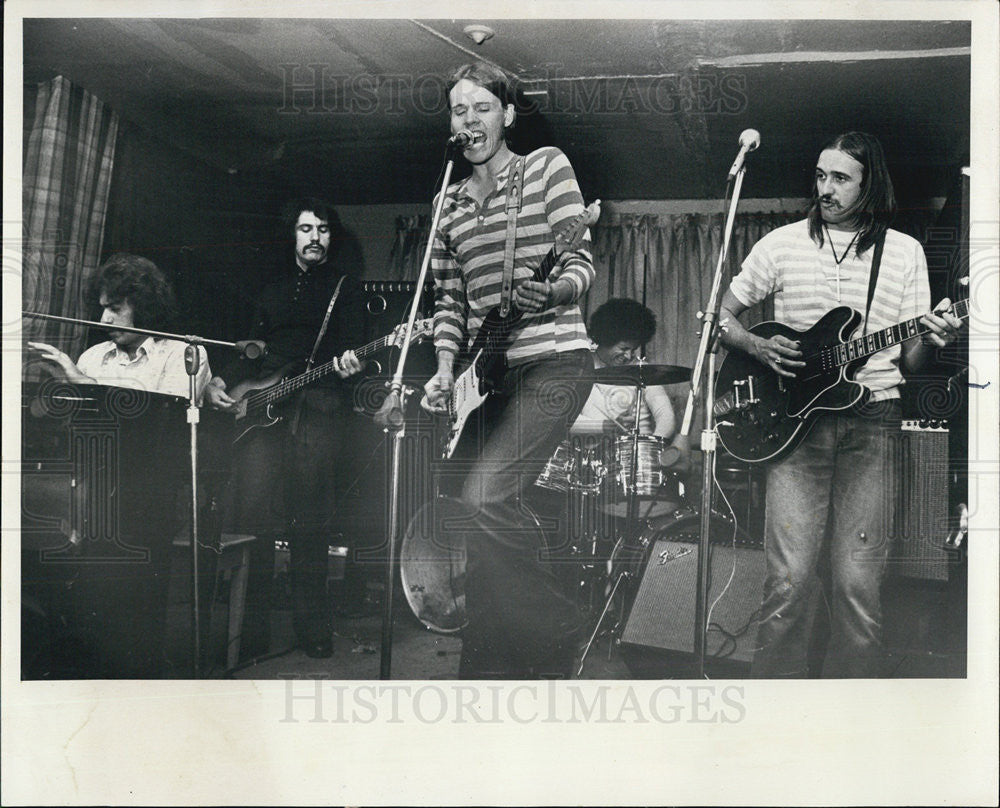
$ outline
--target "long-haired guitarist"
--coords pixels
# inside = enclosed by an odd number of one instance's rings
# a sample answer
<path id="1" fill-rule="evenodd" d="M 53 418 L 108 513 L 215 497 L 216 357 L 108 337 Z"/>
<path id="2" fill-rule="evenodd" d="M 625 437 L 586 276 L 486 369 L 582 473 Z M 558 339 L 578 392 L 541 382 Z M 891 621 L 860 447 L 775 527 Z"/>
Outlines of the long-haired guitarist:
<path id="1" fill-rule="evenodd" d="M 880 588 L 887 557 L 892 495 L 886 480 L 887 443 L 900 422 L 899 388 L 904 382 L 902 372 L 919 370 L 933 349 L 953 342 L 962 323 L 949 313 L 929 313 L 930 295 L 925 255 L 918 241 L 888 227 L 897 207 L 881 144 L 870 134 L 849 131 L 828 141 L 818 157 L 808 218 L 774 230 L 756 243 L 722 301 L 722 317 L 729 321 L 723 339 L 728 346 L 746 352 L 759 366 L 758 380 L 771 372 L 782 389 L 812 385 L 813 350 L 794 334 L 810 330 L 829 311 L 845 305 L 859 312 L 859 332 L 842 338 L 874 333 L 910 318 L 920 325 L 920 335 L 869 355 L 854 377 L 870 394 L 846 409 L 820 408 L 797 447 L 768 469 L 766 500 L 766 579 L 753 676 L 769 678 L 806 676 L 818 561 L 822 552 L 829 552 L 831 634 L 822 673 L 831 677 L 876 677 L 882 674 Z M 766 338 L 743 328 L 736 316 L 772 295 L 776 321 L 790 328 Z M 951 305 L 946 298 L 934 311 L 942 312 Z M 873 263 L 877 263 L 874 287 L 870 292 Z"/>
<path id="2" fill-rule="evenodd" d="M 567 675 L 572 667 L 578 630 L 575 604 L 559 589 L 553 572 L 540 563 L 537 531 L 517 505 L 518 496 L 535 480 L 585 402 L 592 386 L 592 361 L 582 315 L 577 303 L 590 287 L 594 273 L 587 239 L 577 248 L 565 252 L 549 276 L 540 280 L 534 272 L 557 240 L 558 231 L 585 211 L 573 168 L 559 148 L 545 147 L 525 155 L 520 181 L 515 168 L 520 162 L 507 143 L 507 132 L 516 119 L 515 97 L 505 75 L 490 65 L 470 63 L 454 73 L 448 86 L 451 133 L 469 132 L 463 156 L 472 166 L 471 176 L 447 188 L 441 223 L 434 244 L 431 263 L 436 286 L 435 337 L 438 370 L 425 386 L 424 408 L 448 415 L 457 371 L 456 358 L 479 333 L 489 312 L 501 304 L 508 224 L 514 215 L 511 310 L 521 316 L 509 337 L 496 388 L 474 416 L 484 429 L 464 432 L 472 458 L 461 497 L 473 513 L 468 534 L 465 588 L 467 620 L 459 672 L 461 678 L 514 678 Z M 515 211 L 508 213 L 508 203 L 518 186 L 521 190 Z"/>
<path id="3" fill-rule="evenodd" d="M 311 355 L 315 364 L 335 362 L 335 371 L 286 402 L 270 428 L 254 429 L 238 442 L 225 517 L 231 529 L 256 535 L 240 655 L 252 658 L 268 651 L 270 639 L 270 585 L 276 536 L 283 535 L 289 542 L 294 625 L 298 645 L 311 657 L 322 658 L 332 655 L 332 608 L 326 592 L 330 519 L 336 506 L 337 471 L 349 449 L 344 440 L 352 415 L 350 395 L 345 380 L 362 370 L 360 363 L 350 347 L 358 344 L 363 332 L 363 301 L 359 282 L 360 258 L 352 253 L 331 204 L 309 197 L 288 202 L 282 214 L 282 239 L 295 249 L 278 269 L 276 277 L 260 294 L 250 336 L 265 341 L 269 352 L 258 361 L 235 360 L 211 381 L 206 396 L 215 408 L 235 411 L 243 387 L 256 378 L 262 386 L 278 380 L 286 368 L 289 374 L 302 372 Z"/>

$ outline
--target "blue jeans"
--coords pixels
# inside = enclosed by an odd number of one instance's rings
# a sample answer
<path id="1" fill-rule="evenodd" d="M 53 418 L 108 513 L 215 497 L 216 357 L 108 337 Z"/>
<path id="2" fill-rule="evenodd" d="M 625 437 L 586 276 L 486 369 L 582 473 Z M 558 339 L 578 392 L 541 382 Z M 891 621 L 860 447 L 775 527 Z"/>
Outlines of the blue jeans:
<path id="1" fill-rule="evenodd" d="M 461 678 L 533 678 L 570 675 L 580 619 L 574 601 L 565 593 L 552 564 L 545 561 L 546 538 L 530 513 L 521 506 L 520 497 L 534 482 L 583 407 L 592 387 L 593 362 L 589 350 L 563 352 L 509 369 L 499 390 L 481 407 L 479 440 L 461 448 L 461 455 L 473 455 L 463 482 L 462 499 L 470 514 L 463 526 L 467 556 L 465 579 L 466 617 L 459 673 Z"/>
<path id="2" fill-rule="evenodd" d="M 818 585 L 817 566 L 822 551 L 828 546 L 831 579 L 830 604 L 831 634 L 823 669 L 823 677 L 876 677 L 880 675 L 882 621 L 880 591 L 892 529 L 894 498 L 886 472 L 891 438 L 898 433 L 900 412 L 898 400 L 868 405 L 865 410 L 821 415 L 804 440 L 787 458 L 768 469 L 765 528 L 766 577 L 756 651 L 751 675 L 761 678 L 801 678 L 807 676 L 807 659 Z"/>

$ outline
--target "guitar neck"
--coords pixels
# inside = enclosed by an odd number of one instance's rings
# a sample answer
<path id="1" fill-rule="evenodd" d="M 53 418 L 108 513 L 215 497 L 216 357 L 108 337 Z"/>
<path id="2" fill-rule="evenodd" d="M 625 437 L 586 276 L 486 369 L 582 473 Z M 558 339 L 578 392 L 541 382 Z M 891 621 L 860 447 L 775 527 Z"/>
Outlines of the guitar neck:
<path id="1" fill-rule="evenodd" d="M 296 376 L 292 377 L 249 396 L 247 400 L 247 411 L 268 406 L 328 375 L 335 370 L 337 360 L 333 359 Z M 353 350 L 357 357 L 362 359 L 393 344 L 394 333 L 379 338 L 361 347 Z"/>
<path id="2" fill-rule="evenodd" d="M 831 352 L 832 356 L 823 359 L 830 359 L 833 365 L 842 366 L 859 359 L 867 357 L 900 343 L 927 333 L 931 330 L 920 323 L 920 318 L 913 318 L 903 322 L 843 343 L 825 348 L 821 353 Z M 969 300 L 954 302 L 950 313 L 961 320 L 969 317 Z"/>
<path id="3" fill-rule="evenodd" d="M 553 245 L 535 270 L 532 279 L 540 282 L 546 280 L 561 254 L 556 245 Z M 504 322 L 507 331 L 519 322 L 524 313 L 512 304 L 509 315 Z"/>

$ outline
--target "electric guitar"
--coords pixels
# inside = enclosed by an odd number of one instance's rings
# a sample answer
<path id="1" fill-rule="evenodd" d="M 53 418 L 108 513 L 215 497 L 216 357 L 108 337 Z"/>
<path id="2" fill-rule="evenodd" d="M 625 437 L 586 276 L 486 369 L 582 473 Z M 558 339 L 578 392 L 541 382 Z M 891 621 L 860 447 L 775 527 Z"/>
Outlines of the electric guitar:
<path id="1" fill-rule="evenodd" d="M 487 314 L 472 345 L 459 357 L 459 362 L 466 367 L 456 378 L 448 404 L 449 430 L 444 440 L 443 458 L 451 458 L 470 415 L 479 408 L 500 382 L 506 370 L 506 351 L 511 341 L 511 334 L 524 314 L 512 304 L 506 317 L 501 316 L 499 306 L 492 308 Z M 577 249 L 582 242 L 588 227 L 598 220 L 600 213 L 600 200 L 596 200 L 578 214 L 556 237 L 552 247 L 535 270 L 531 279 L 540 282 L 545 280 L 563 253 Z"/>
<path id="2" fill-rule="evenodd" d="M 228 394 L 238 401 L 234 411 L 237 426 L 237 434 L 233 440 L 234 444 L 254 429 L 271 427 L 284 419 L 284 415 L 276 411 L 276 406 L 291 395 L 335 371 L 337 359 L 333 359 L 294 376 L 287 376 L 296 366 L 301 367 L 301 362 L 291 363 L 267 376 L 240 382 Z M 363 359 L 389 347 L 401 347 L 404 324 L 399 324 L 391 333 L 354 350 L 357 357 Z M 410 341 L 415 341 L 431 336 L 433 332 L 433 320 L 429 318 L 415 321 Z"/>
<path id="3" fill-rule="evenodd" d="M 862 315 L 851 307 L 842 306 L 831 310 L 806 331 L 799 331 L 773 321 L 763 322 L 749 329 L 751 333 L 766 339 L 779 335 L 798 341 L 805 366 L 797 369 L 795 380 L 782 376 L 743 351 L 731 351 L 720 366 L 715 385 L 716 403 L 713 410 L 719 438 L 729 453 L 740 460 L 750 463 L 779 460 L 790 452 L 803 440 L 819 412 L 844 410 L 867 401 L 870 391 L 852 377 L 871 355 L 928 332 L 915 318 L 854 339 L 849 338 L 862 322 Z M 949 312 L 960 319 L 968 318 L 968 299 L 953 304 Z"/>

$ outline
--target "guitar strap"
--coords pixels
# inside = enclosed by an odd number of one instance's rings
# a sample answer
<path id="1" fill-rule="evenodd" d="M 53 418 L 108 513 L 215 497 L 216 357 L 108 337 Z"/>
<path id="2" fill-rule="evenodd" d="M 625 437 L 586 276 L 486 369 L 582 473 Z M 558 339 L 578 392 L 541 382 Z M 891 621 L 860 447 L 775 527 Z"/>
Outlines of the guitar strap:
<path id="1" fill-rule="evenodd" d="M 870 272 L 870 276 L 865 316 L 862 334 L 866 334 L 868 318 L 876 287 L 879 270 L 885 239 L 885 233 L 882 233 L 876 241 L 874 248 L 874 252 Z"/>
<path id="2" fill-rule="evenodd" d="M 507 225 L 499 312 L 501 317 L 506 317 L 510 310 L 512 293 L 516 228 L 517 222 L 517 215 L 521 208 L 523 182 L 524 156 L 517 155 L 512 159 L 510 171 L 508 175 L 506 209 Z"/>
<path id="3" fill-rule="evenodd" d="M 327 330 L 331 314 L 339 294 L 346 275 L 342 275 L 338 281 L 330 300 L 322 323 L 311 353 L 307 361 L 305 369 L 306 373 L 312 369 L 319 346 Z M 295 409 L 290 421 L 290 431 L 292 435 L 296 435 L 301 414 L 304 398 L 303 390 L 296 402 Z"/>
<path id="4" fill-rule="evenodd" d="M 337 299 L 339 295 L 342 284 L 346 276 L 342 275 L 338 282 L 332 295 L 320 329 L 315 342 L 310 356 L 306 364 L 306 371 L 310 370 L 314 364 L 316 355 L 320 344 L 327 330 L 331 314 Z"/>

